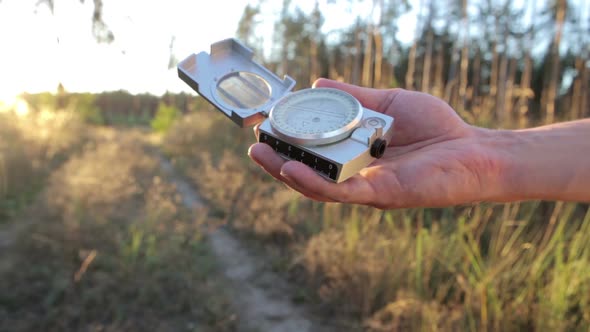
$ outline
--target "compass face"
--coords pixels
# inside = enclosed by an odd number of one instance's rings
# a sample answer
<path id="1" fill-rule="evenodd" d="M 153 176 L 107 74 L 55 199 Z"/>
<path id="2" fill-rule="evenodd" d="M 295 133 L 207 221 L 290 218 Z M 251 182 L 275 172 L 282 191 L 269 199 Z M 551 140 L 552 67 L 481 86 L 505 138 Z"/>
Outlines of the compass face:
<path id="1" fill-rule="evenodd" d="M 270 123 L 279 136 L 296 144 L 312 146 L 333 143 L 348 137 L 361 121 L 363 108 L 355 98 L 344 91 L 328 88 L 317 88 L 313 89 L 304 89 L 288 95 L 275 105 L 270 113 Z"/>

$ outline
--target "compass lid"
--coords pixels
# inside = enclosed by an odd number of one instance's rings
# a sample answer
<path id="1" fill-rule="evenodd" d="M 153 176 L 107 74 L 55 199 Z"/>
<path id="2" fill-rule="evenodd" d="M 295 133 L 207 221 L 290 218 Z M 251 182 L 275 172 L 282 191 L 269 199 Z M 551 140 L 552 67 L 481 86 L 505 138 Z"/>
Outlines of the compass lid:
<path id="1" fill-rule="evenodd" d="M 253 51 L 235 39 L 227 39 L 212 44 L 210 54 L 203 52 L 191 55 L 178 64 L 178 74 L 180 78 L 237 124 L 242 127 L 253 125 L 262 121 L 274 104 L 290 91 L 295 86 L 295 81 L 287 75 L 282 80 L 272 72 L 253 60 Z"/>

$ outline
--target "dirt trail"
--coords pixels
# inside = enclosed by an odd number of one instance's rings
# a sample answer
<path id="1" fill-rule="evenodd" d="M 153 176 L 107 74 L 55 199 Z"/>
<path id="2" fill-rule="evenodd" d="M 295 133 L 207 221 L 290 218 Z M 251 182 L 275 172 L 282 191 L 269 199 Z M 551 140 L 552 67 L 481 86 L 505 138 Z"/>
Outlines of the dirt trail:
<path id="1" fill-rule="evenodd" d="M 14 242 L 16 240 L 16 236 L 23 230 L 27 228 L 32 222 L 24 222 L 22 223 L 14 223 L 0 226 L 0 251 L 11 246 Z"/>
<path id="2" fill-rule="evenodd" d="M 237 315 L 239 331 L 305 332 L 310 331 L 319 332 L 340 330 L 333 326 L 323 323 L 302 305 L 297 305 L 290 300 L 294 290 L 281 277 L 270 271 L 267 259 L 259 254 L 254 254 L 246 248 L 227 230 L 223 228 L 219 228 L 208 233 L 207 240 L 213 254 L 228 284 L 231 304 Z M 161 168 L 171 182 L 175 184 L 183 199 L 183 204 L 196 213 L 205 206 L 194 189 L 179 175 L 175 171 L 172 165 L 165 158 L 160 158 Z M 28 222 L 4 225 L 0 225 L 0 258 L 3 250 L 13 245 L 19 234 L 29 228 L 33 222 L 31 218 L 24 218 Z M 0 259 L 0 269 L 9 268 L 9 260 Z M 108 136 L 121 135 L 119 131 L 109 130 L 102 134 Z M 136 138 L 144 142 L 150 140 L 144 135 L 136 134 Z M 129 137 L 129 132 L 124 134 Z"/>
<path id="3" fill-rule="evenodd" d="M 240 330 L 251 331 L 295 332 L 318 331 L 330 331 L 334 330 L 322 324 L 301 306 L 292 303 L 289 297 L 290 292 L 287 284 L 281 277 L 269 271 L 265 266 L 263 258 L 248 252 L 233 235 L 223 228 L 219 228 L 207 235 L 212 250 L 224 275 L 232 285 L 230 294 L 233 308 L 238 314 Z M 174 172 L 173 166 L 166 159 L 161 159 L 161 166 L 172 182 L 176 184 L 178 191 L 182 194 L 184 203 L 189 209 L 198 209 L 204 206 L 195 190 Z"/>

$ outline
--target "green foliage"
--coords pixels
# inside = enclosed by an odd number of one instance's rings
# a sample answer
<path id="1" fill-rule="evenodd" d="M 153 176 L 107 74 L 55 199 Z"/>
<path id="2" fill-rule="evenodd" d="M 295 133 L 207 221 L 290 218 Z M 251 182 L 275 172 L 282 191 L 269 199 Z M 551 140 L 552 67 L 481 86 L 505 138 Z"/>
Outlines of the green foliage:
<path id="1" fill-rule="evenodd" d="M 23 99 L 27 102 L 30 108 L 35 111 L 48 110 L 56 110 L 57 100 L 55 95 L 49 92 L 41 92 L 43 93 L 31 94 L 26 93 L 22 95 Z"/>
<path id="2" fill-rule="evenodd" d="M 69 102 L 68 108 L 72 109 L 75 112 L 79 113 L 82 119 L 87 123 L 97 125 L 103 125 L 105 121 L 102 113 L 95 103 L 96 95 L 88 93 L 81 94 L 72 95 L 68 102 Z"/>
<path id="3" fill-rule="evenodd" d="M 98 94 L 84 93 L 70 93 L 62 89 L 56 94 L 47 92 L 35 94 L 23 94 L 22 98 L 27 102 L 32 113 L 48 111 L 52 112 L 65 110 L 74 113 L 87 123 L 97 125 L 140 126 L 149 126 L 162 103 L 176 108 L 178 113 L 202 108 L 202 98 L 196 98 L 191 94 L 183 93 L 177 94 L 167 93 L 162 96 L 157 96 L 149 94 L 140 94 L 134 95 L 124 90 L 104 92 Z"/>
<path id="4" fill-rule="evenodd" d="M 156 114 L 154 118 L 151 122 L 151 127 L 154 131 L 159 132 L 165 132 L 169 130 L 179 115 L 179 110 L 174 106 L 164 104 L 166 103 L 161 102 L 157 109 Z"/>

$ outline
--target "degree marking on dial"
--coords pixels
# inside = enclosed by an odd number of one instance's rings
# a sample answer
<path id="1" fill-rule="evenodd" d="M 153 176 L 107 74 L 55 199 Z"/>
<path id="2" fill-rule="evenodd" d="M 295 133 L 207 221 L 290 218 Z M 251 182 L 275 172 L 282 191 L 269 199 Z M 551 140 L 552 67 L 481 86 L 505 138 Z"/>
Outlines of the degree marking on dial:
<path id="1" fill-rule="evenodd" d="M 271 125 L 283 139 L 292 140 L 298 144 L 319 145 L 335 142 L 347 136 L 359 123 L 363 113 L 363 109 L 358 101 L 347 93 L 331 89 L 320 88 L 320 90 L 311 89 L 303 90 L 285 98 L 275 105 L 270 115 Z"/>

